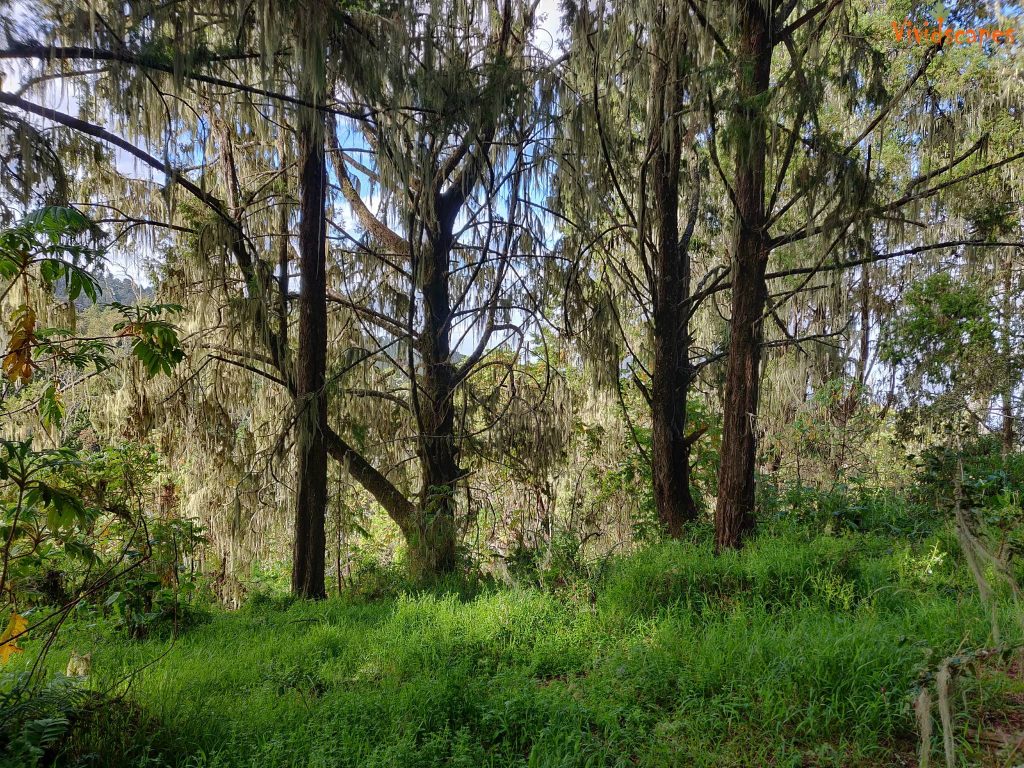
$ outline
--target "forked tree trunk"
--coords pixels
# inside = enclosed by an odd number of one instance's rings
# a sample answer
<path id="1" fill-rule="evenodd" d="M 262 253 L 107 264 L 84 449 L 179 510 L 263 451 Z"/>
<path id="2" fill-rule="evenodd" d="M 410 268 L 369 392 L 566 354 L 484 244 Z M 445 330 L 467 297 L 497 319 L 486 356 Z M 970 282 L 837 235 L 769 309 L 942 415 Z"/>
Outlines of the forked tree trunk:
<path id="1" fill-rule="evenodd" d="M 298 462 L 292 581 L 292 594 L 306 598 L 325 598 L 325 558 L 326 544 L 325 521 L 328 493 L 327 470 L 328 450 L 323 425 L 327 423 L 326 373 L 327 329 L 325 210 L 326 175 L 322 119 L 311 110 L 300 117 L 300 155 L 301 159 L 299 245 L 300 292 L 298 301 L 299 319 L 295 371 L 296 443 Z"/>
<path id="2" fill-rule="evenodd" d="M 675 114 L 685 95 L 681 67 L 681 31 L 678 18 L 662 18 L 664 24 L 659 41 L 664 49 L 654 56 L 649 113 L 652 191 L 657 251 L 654 255 L 654 352 L 651 395 L 652 423 L 652 470 L 655 501 L 659 520 L 670 536 L 676 538 L 682 535 L 686 523 L 696 519 L 697 511 L 690 487 L 690 448 L 687 436 L 687 398 L 692 379 L 689 357 L 690 341 L 688 329 L 691 273 L 687 237 L 681 240 L 679 223 L 681 160 L 683 138 L 680 118 Z"/>
<path id="3" fill-rule="evenodd" d="M 408 540 L 411 572 L 418 578 L 426 579 L 455 570 L 457 562 L 456 489 L 462 473 L 458 461 L 458 450 L 455 438 L 454 371 L 450 348 L 451 314 L 448 266 L 455 212 L 439 201 L 438 206 L 438 230 L 431 238 L 419 269 L 424 323 L 420 339 L 421 368 L 414 380 L 416 413 L 419 423 L 418 456 L 423 480 L 414 523 L 406 534 Z"/>
<path id="4" fill-rule="evenodd" d="M 754 527 L 756 444 L 756 420 L 758 409 L 763 316 L 767 298 L 765 275 L 769 250 L 764 189 L 765 185 L 766 137 L 763 96 L 768 89 L 772 47 L 768 18 L 759 0 L 744 0 L 739 16 L 740 32 L 736 58 L 738 105 L 732 132 L 736 142 L 735 171 L 736 217 L 732 259 L 732 289 L 730 335 L 723 410 L 723 433 L 715 523 L 715 551 L 740 546 L 744 538 Z"/>

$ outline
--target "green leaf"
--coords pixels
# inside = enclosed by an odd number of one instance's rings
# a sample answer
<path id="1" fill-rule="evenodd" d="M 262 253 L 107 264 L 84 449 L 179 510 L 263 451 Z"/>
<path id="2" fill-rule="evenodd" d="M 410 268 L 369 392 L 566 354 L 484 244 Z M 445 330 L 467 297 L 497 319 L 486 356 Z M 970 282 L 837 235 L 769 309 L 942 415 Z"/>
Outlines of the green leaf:
<path id="1" fill-rule="evenodd" d="M 38 406 L 41 420 L 46 427 L 59 426 L 62 422 L 64 414 L 64 406 L 55 384 L 52 382 L 47 385 L 39 402 Z"/>

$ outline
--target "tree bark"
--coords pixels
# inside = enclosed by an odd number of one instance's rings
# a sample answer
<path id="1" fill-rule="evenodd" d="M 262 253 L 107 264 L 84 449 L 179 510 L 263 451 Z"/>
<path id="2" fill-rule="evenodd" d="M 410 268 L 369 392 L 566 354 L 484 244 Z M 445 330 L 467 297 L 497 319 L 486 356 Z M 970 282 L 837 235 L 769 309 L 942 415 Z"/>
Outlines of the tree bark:
<path id="1" fill-rule="evenodd" d="M 311 110 L 301 116 L 300 137 L 301 174 L 299 240 L 300 289 L 298 303 L 299 320 L 295 372 L 296 441 L 298 462 L 292 581 L 292 590 L 295 595 L 306 598 L 326 597 L 325 572 L 328 445 L 324 428 L 327 422 L 326 372 L 327 330 L 325 207 L 326 174 L 322 118 Z"/>
<path id="2" fill-rule="evenodd" d="M 688 246 L 696 211 L 692 210 L 687 233 L 681 240 L 679 229 L 681 161 L 683 139 L 681 120 L 676 113 L 685 96 L 680 46 L 682 34 L 678 18 L 663 16 L 658 47 L 663 48 L 653 58 L 652 89 L 648 116 L 656 251 L 654 255 L 653 316 L 654 353 L 651 394 L 652 426 L 652 468 L 655 502 L 660 523 L 672 538 L 681 537 L 686 523 L 696 519 L 697 509 L 690 488 L 690 446 L 687 437 L 687 397 L 693 374 L 689 359 L 690 341 L 688 327 L 691 274 Z"/>
<path id="3" fill-rule="evenodd" d="M 450 346 L 451 316 L 449 281 L 449 257 L 452 245 L 454 223 L 459 206 L 449 203 L 439 194 L 435 207 L 438 219 L 435 230 L 429 234 L 418 275 L 422 300 L 423 325 L 419 346 L 421 365 L 413 377 L 414 401 L 419 428 L 417 452 L 421 470 L 421 488 L 414 521 L 407 533 L 411 571 L 415 578 L 428 579 L 454 570 L 457 564 L 456 487 L 462 475 L 455 436 L 455 375 Z"/>
<path id="4" fill-rule="evenodd" d="M 1007 456 L 1013 453 L 1015 446 L 1015 439 L 1014 420 L 1012 402 L 1012 393 L 1008 390 L 1003 392 L 1001 397 L 1002 401 L 1002 452 L 1003 456 Z"/>
<path id="5" fill-rule="evenodd" d="M 735 232 L 733 240 L 731 318 L 724 400 L 723 436 L 715 518 L 715 551 L 738 547 L 755 526 L 756 420 L 758 409 L 763 316 L 767 299 L 765 277 L 769 248 L 765 199 L 766 131 L 763 98 L 768 89 L 772 48 L 769 19 L 759 0 L 744 0 L 739 16 L 740 32 L 736 55 L 738 105 L 731 131 L 736 142 L 735 167 Z"/>
<path id="6" fill-rule="evenodd" d="M 1003 287 L 1001 328 L 1003 360 L 1003 372 L 1004 380 L 1001 393 L 1002 417 L 1002 454 L 1005 458 L 1014 452 L 1016 441 L 1014 423 L 1013 403 L 1014 375 L 1012 333 L 1012 316 L 1014 307 L 1012 251 L 1007 250 L 1002 263 L 1003 278 Z"/>
<path id="7" fill-rule="evenodd" d="M 655 357 L 652 387 L 652 466 L 655 500 L 659 520 L 671 538 L 678 538 L 683 534 L 686 524 L 696 519 L 697 509 L 690 487 L 690 446 L 686 437 L 687 418 L 686 407 L 690 376 L 688 361 L 679 361 L 678 349 L 687 350 L 689 344 L 672 349 L 673 333 L 655 337 Z"/>

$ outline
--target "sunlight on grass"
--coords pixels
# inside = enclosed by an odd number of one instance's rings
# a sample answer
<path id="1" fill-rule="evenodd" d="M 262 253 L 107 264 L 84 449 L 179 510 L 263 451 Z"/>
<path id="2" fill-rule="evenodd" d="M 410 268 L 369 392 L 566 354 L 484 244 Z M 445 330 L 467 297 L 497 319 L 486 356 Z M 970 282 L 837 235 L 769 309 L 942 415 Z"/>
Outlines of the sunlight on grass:
<path id="1" fill-rule="evenodd" d="M 338 598 L 315 604 L 263 598 L 234 614 L 220 613 L 174 642 L 129 642 L 97 623 L 79 622 L 67 631 L 49 663 L 60 666 L 72 648 L 93 650 L 93 686 L 101 690 L 130 675 L 124 686 L 154 724 L 120 765 L 143 765 L 148 753 L 184 766 L 434 766 L 805 765 L 870 765 L 897 749 L 913 754 L 912 688 L 920 671 L 964 644 L 984 644 L 989 623 L 963 568 L 953 557 L 935 559 L 936 540 L 921 542 L 910 556 L 878 536 L 854 535 L 831 539 L 762 536 L 742 552 L 715 558 L 702 546 L 669 543 L 616 562 L 598 587 L 595 603 L 529 590 L 486 591 L 471 598 L 429 591 L 368 604 Z M 906 564 L 927 562 L 932 572 L 926 580 Z"/>

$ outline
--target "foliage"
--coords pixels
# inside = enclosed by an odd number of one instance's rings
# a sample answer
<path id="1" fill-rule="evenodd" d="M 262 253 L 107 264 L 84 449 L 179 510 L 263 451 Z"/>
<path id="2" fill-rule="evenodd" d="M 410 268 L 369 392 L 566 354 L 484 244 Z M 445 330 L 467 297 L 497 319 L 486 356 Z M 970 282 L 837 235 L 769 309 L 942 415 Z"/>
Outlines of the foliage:
<path id="1" fill-rule="evenodd" d="M 44 426 L 59 426 L 64 413 L 59 374 L 68 370 L 81 373 L 90 368 L 98 374 L 114 365 L 116 350 L 110 339 L 124 338 L 131 341 L 130 350 L 151 377 L 158 373 L 169 374 L 183 358 L 176 330 L 163 316 L 181 311 L 181 306 L 172 304 L 124 305 L 113 301 L 111 305 L 124 319 L 113 326 L 113 336 L 77 336 L 71 328 L 41 325 L 40 320 L 52 311 L 54 287 L 61 281 L 67 299 L 73 302 L 83 295 L 93 302 L 99 298 L 100 286 L 92 271 L 101 267 L 104 250 L 94 245 L 82 245 L 80 240 L 86 232 L 95 240 L 99 235 L 96 228 L 84 214 L 73 208 L 48 207 L 30 213 L 16 226 L 0 231 L 0 307 L 18 285 L 38 282 L 43 294 L 42 302 L 21 301 L 11 311 L 6 351 L 0 364 L 3 375 L 14 388 L 13 393 L 34 397 Z M 28 385 L 42 371 L 49 371 L 52 379 L 38 392 Z M 7 385 L 0 389 L 0 408 L 5 407 L 12 392 Z"/>
<path id="2" fill-rule="evenodd" d="M 90 695 L 69 679 L 60 677 L 53 678 L 33 696 L 27 698 L 19 694 L 23 687 L 16 683 L 12 685 L 9 675 L 0 698 L 0 712 L 2 716 L 0 723 L 0 764 L 6 768 L 24 767 L 29 768 L 42 764 L 48 753 L 66 738 L 71 726 L 71 719 Z"/>
<path id="3" fill-rule="evenodd" d="M 110 305 L 124 315 L 125 320 L 114 325 L 113 330 L 121 337 L 132 338 L 131 351 L 141 361 L 148 375 L 152 377 L 160 373 L 170 375 L 175 366 L 184 359 L 184 351 L 180 348 L 176 331 L 173 326 L 160 318 L 161 314 L 181 312 L 182 306 L 175 304 L 157 304 L 126 306 L 116 302 Z"/>
<path id="4" fill-rule="evenodd" d="M 155 627 L 179 621 L 187 626 L 180 600 L 196 590 L 195 576 L 186 572 L 184 562 L 194 557 L 204 538 L 193 523 L 174 519 L 148 521 L 144 500 L 152 492 L 156 465 L 155 453 L 130 444 L 94 452 L 66 449 L 33 451 L 30 441 L 0 443 L 0 498 L 5 499 L 4 551 L 3 592 L 8 603 L 20 609 L 52 610 L 86 601 L 116 613 L 125 630 L 137 637 Z"/>
<path id="5" fill-rule="evenodd" d="M 8 674 L 4 678 L 0 706 L 4 718 L 0 722 L 0 767 L 5 768 L 33 768 L 55 764 L 73 766 L 112 765 L 132 760 L 139 766 L 156 756 L 156 752 L 142 742 L 147 726 L 152 726 L 137 708 L 115 697 L 109 697 L 92 690 L 81 681 L 57 675 L 28 697 L 16 695 L 23 687 Z M 96 739 L 98 732 L 103 734 L 101 741 Z"/>
<path id="6" fill-rule="evenodd" d="M 206 540 L 201 531 L 192 521 L 171 518 L 154 522 L 147 530 L 151 554 L 145 567 L 128 573 L 97 598 L 101 611 L 115 617 L 114 626 L 132 638 L 173 636 L 209 619 L 202 579 L 188 569 L 188 563 L 194 562 Z"/>
<path id="7" fill-rule="evenodd" d="M 965 280 L 958 280 L 947 272 L 940 272 L 912 286 L 904 296 L 904 306 L 891 326 L 883 348 L 884 359 L 893 364 L 906 367 L 909 386 L 927 400 L 934 397 L 934 393 L 951 390 L 983 391 L 974 388 L 990 386 L 990 361 L 996 357 L 997 328 L 987 296 L 979 286 Z"/>
<path id="8" fill-rule="evenodd" d="M 987 26 L 998 4 L 969 3 L 949 12 L 917 2 L 709 0 L 561 3 L 557 45 L 544 50 L 543 3 L 368 3 L 91 0 L 88 10 L 36 0 L 4 24 L 11 87 L 0 93 L 0 618 L 0 663 L 20 674 L 2 683 L 0 750 L 21 763 L 233 765 L 874 765 L 911 745 L 913 685 L 1017 638 L 1022 560 L 1024 325 L 1020 261 L 1024 87 L 1010 46 L 901 44 L 893 18 Z M 75 687 L 51 676 L 50 661 L 93 650 L 95 670 Z M 155 266 L 144 289 L 110 278 L 108 252 Z M 339 597 L 314 606 L 281 595 L 289 588 L 320 597 L 329 584 Z M 987 696 L 984 680 L 962 676 L 964 698 Z M 406 574 L 452 570 L 427 589 Z M 743 552 L 723 552 L 753 528 L 762 529 Z M 55 85 L 72 94 L 73 114 L 54 101 Z M 124 173 L 126 155 L 153 173 Z"/>
<path id="9" fill-rule="evenodd" d="M 168 374 L 183 358 L 175 328 L 162 317 L 181 308 L 169 305 L 111 306 L 125 318 L 113 328 L 114 336 L 93 337 L 76 335 L 70 328 L 41 326 L 40 319 L 53 314 L 53 290 L 60 280 L 68 302 L 84 296 L 95 303 L 100 289 L 90 270 L 100 264 L 102 249 L 80 244 L 81 235 L 99 236 L 89 220 L 75 209 L 49 207 L 29 214 L 17 225 L 0 232 L 0 306 L 19 285 L 23 290 L 22 301 L 11 314 L 2 372 L 6 381 L 0 393 L 0 411 L 9 427 L 34 403 L 43 432 L 20 439 L 0 435 L 0 601 L 9 617 L 0 641 L 0 662 L 7 666 L 29 636 L 47 637 L 29 671 L 7 681 L 0 704 L 0 757 L 5 765 L 35 765 L 51 761 L 54 747 L 72 734 L 72 719 L 85 716 L 84 694 L 61 677 L 44 680 L 44 652 L 70 614 L 90 606 L 118 612 L 125 630 L 136 637 L 169 620 L 179 628 L 181 555 L 192 555 L 201 540 L 191 524 L 167 519 L 150 526 L 146 501 L 153 489 L 158 460 L 153 448 L 135 444 L 81 447 L 59 444 L 54 438 L 64 421 L 66 392 L 59 386 L 63 376 L 107 371 L 118 362 L 114 338 L 132 339 L 130 352 L 149 375 Z M 41 387 L 33 381 L 44 370 L 51 379 Z M 27 286 L 36 280 L 42 292 L 35 298 Z M 45 438 L 53 441 L 53 448 L 37 447 Z"/>
<path id="10" fill-rule="evenodd" d="M 770 530 L 795 523 L 820 535 L 840 535 L 846 532 L 870 532 L 915 538 L 935 529 L 943 521 L 943 512 L 927 502 L 911 503 L 898 492 L 859 482 L 838 482 L 828 487 L 793 482 L 774 485 L 765 482 L 761 488 L 760 504 L 762 516 Z"/>
<path id="11" fill-rule="evenodd" d="M 84 234 L 97 235 L 97 229 L 83 213 L 73 208 L 51 206 L 34 211 L 25 216 L 18 225 L 4 229 L 0 234 L 0 279 L 10 286 L 18 280 L 27 278 L 34 268 L 38 268 L 38 278 L 46 288 L 52 288 L 62 280 L 68 298 L 74 302 L 82 293 L 94 302 L 98 297 L 98 287 L 89 269 L 101 259 L 103 252 L 97 247 L 84 244 L 78 239 Z"/>
<path id="12" fill-rule="evenodd" d="M 956 494 L 952 492 L 959 487 L 964 504 L 971 506 L 984 506 L 996 502 L 999 498 L 1024 492 L 1024 454 L 1002 455 L 999 437 L 988 435 L 960 441 L 958 447 L 947 444 L 926 447 L 919 456 L 911 456 L 917 467 L 916 495 L 927 503 L 948 506 L 956 502 Z"/>

